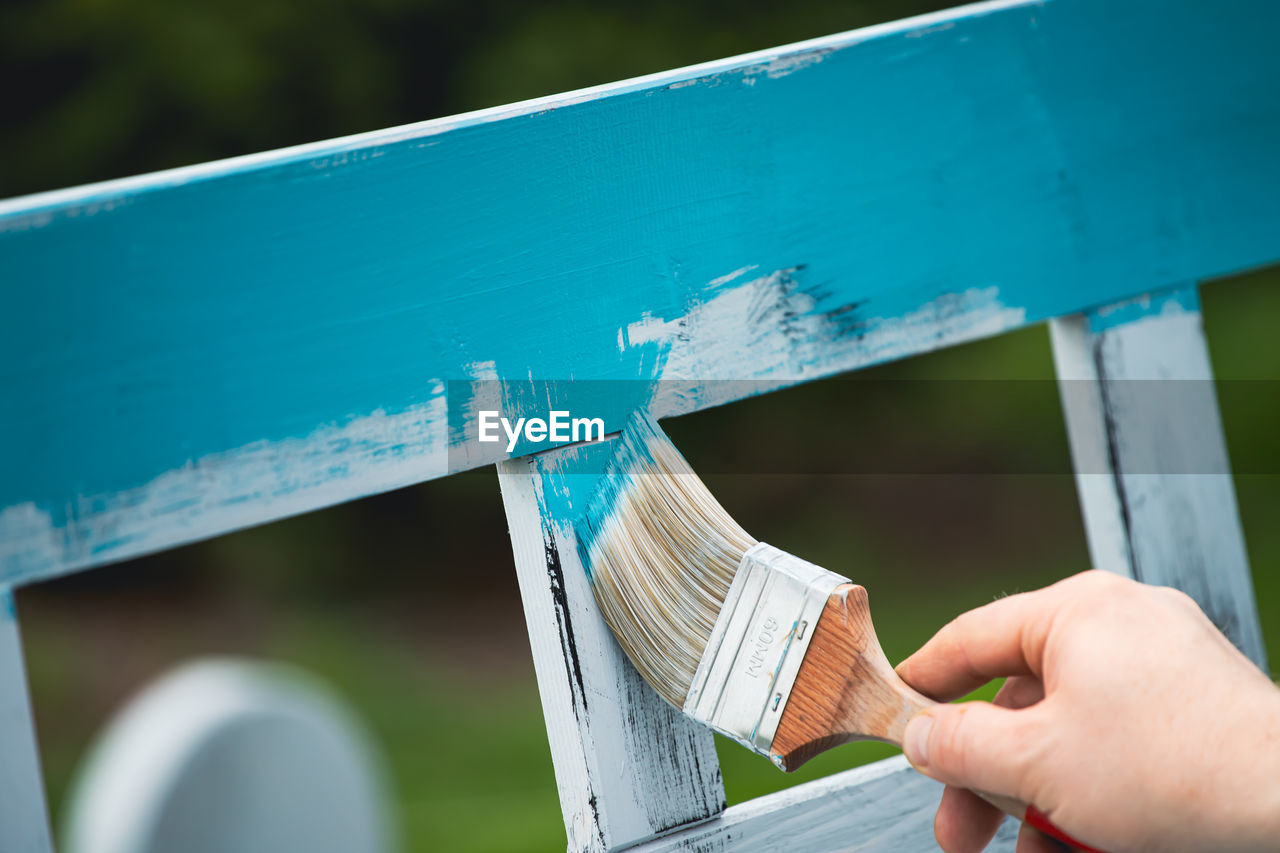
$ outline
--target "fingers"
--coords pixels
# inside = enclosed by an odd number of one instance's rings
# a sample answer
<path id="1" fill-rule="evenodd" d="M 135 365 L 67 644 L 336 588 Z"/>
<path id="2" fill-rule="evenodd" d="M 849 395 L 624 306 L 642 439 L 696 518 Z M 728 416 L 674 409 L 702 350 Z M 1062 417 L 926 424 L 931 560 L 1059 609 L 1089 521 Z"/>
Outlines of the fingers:
<path id="1" fill-rule="evenodd" d="M 1050 589 L 1013 595 L 960 615 L 944 627 L 920 649 L 900 664 L 897 670 L 905 681 L 921 692 L 941 701 L 958 698 L 999 676 L 1039 674 L 1044 642 L 1057 598 Z"/>
<path id="2" fill-rule="evenodd" d="M 905 732 L 904 749 L 908 759 L 917 770 L 945 783 L 1031 801 L 1027 793 L 1033 789 L 1036 781 L 1032 772 L 1045 748 L 1041 707 L 1012 710 L 983 702 L 970 702 L 957 705 L 939 705 L 919 714 L 909 722 Z"/>
<path id="3" fill-rule="evenodd" d="M 993 699 L 993 704 L 1002 707 L 1013 709 L 1026 708 L 1036 704 L 1045 698 L 1045 692 L 1043 682 L 1037 678 L 1029 676 L 1014 676 L 1007 679 Z"/>
<path id="4" fill-rule="evenodd" d="M 944 627 L 920 649 L 896 667 L 899 675 L 917 690 L 942 702 L 964 695 L 996 677 L 1041 674 L 1045 647 L 1058 611 L 1066 605 L 1081 598 L 1112 591 L 1118 586 L 1135 582 L 1104 572 L 1090 571 L 1073 576 L 1044 589 L 1009 596 L 963 614 Z"/>
<path id="5" fill-rule="evenodd" d="M 1016 843 L 1016 853 L 1062 853 L 1071 849 L 1066 845 L 1045 835 L 1032 827 L 1024 823 L 1019 830 Z"/>
<path id="6" fill-rule="evenodd" d="M 934 823 L 934 832 L 939 845 L 947 853 L 977 853 L 984 850 L 993 837 L 1004 817 L 1004 813 L 968 790 L 948 785 L 944 790 Z"/>

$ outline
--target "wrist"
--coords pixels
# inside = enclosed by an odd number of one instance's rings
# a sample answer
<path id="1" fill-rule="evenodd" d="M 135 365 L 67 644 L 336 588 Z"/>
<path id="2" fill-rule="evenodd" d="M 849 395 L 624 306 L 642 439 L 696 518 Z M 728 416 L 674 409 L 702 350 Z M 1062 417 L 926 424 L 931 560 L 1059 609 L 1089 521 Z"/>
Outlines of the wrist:
<path id="1" fill-rule="evenodd" d="M 1251 707 L 1249 731 L 1257 733 L 1257 737 L 1244 737 L 1233 761 L 1239 782 L 1234 786 L 1236 802 L 1230 810 L 1231 849 L 1250 850 L 1272 850 L 1280 836 L 1280 786 L 1275 781 L 1280 778 L 1280 690 L 1272 683 L 1259 688 L 1258 695 L 1247 700 Z"/>

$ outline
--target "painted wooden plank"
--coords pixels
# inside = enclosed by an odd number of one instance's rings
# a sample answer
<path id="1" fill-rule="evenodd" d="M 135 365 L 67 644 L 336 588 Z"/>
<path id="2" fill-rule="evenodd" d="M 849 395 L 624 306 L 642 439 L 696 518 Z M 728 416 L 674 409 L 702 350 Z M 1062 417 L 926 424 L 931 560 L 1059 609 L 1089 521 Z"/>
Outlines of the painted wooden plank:
<path id="1" fill-rule="evenodd" d="M 820 779 L 727 808 L 721 816 L 634 848 L 637 853 L 773 853 L 793 850 L 808 853 L 847 851 L 898 853 L 921 853 L 938 850 L 931 826 L 941 793 L 941 785 L 915 772 L 900 756 Z M 1006 819 L 988 851 L 1014 851 L 1018 823 Z"/>
<path id="2" fill-rule="evenodd" d="M 1280 259 L 1280 58 L 1272 39 L 1280 8 L 1268 0 L 1168 4 L 1159 0 L 1001 0 L 523 104 L 255 156 L 0 203 L 0 548 L 0 580 L 16 582 L 107 562 L 476 465 L 505 455 L 490 446 L 450 455 L 475 424 L 446 425 L 448 409 L 470 412 L 466 390 L 446 402 L 449 381 L 482 378 L 635 380 L 625 399 L 600 404 L 589 384 L 565 387 L 576 414 L 605 416 L 615 428 L 625 411 L 649 403 L 660 414 L 703 406 L 1117 301 L 1174 281 L 1218 275 Z M 662 397 L 657 379 L 690 380 L 683 392 Z"/>
<path id="3" fill-rule="evenodd" d="M 1144 582 L 1180 588 L 1193 597 L 1226 635 L 1265 670 L 1267 663 L 1195 286 L 1186 286 L 1052 322 L 1053 346 L 1087 536 L 1094 566 L 1134 577 Z"/>
<path id="4" fill-rule="evenodd" d="M 0 849 L 9 853 L 53 853 L 38 750 L 27 685 L 15 604 L 11 589 L 0 585 Z"/>
<path id="5" fill-rule="evenodd" d="M 693 723 L 665 703 L 640 678 L 617 645 L 597 610 L 569 523 L 575 505 L 586 498 L 611 449 L 608 443 L 560 449 L 500 464 L 499 473 L 568 840 L 570 851 L 606 851 L 642 841 L 672 828 L 709 818 L 725 808 L 723 788 L 711 731 Z"/>

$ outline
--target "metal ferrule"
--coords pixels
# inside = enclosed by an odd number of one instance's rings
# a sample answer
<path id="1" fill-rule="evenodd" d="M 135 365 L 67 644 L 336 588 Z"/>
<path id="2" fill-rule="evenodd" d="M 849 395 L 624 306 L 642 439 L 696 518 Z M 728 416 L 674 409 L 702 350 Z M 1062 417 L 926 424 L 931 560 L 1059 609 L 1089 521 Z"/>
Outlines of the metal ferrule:
<path id="1" fill-rule="evenodd" d="M 850 580 L 762 542 L 747 550 L 737 571 L 694 676 L 683 710 L 686 714 L 776 762 L 769 751 L 815 627 L 832 591 Z"/>

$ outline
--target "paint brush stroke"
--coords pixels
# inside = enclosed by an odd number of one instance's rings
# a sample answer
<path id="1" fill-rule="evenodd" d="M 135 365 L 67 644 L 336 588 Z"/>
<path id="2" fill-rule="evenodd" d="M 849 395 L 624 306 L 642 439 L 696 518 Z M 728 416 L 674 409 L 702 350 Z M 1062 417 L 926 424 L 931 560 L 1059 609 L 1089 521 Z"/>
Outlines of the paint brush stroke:
<path id="1" fill-rule="evenodd" d="M 442 384 L 436 382 L 428 402 L 395 415 L 379 411 L 343 423 L 323 425 L 305 437 L 255 443 L 228 451 L 208 455 L 161 475 L 142 486 L 107 495 L 82 495 L 55 512 L 29 501 L 0 510 L 0 583 L 69 571 L 89 565 L 130 558 L 179 544 L 438 477 L 447 473 L 446 401 Z"/>
<path id="2" fill-rule="evenodd" d="M 804 381 L 1004 332 L 1026 324 L 1026 310 L 1003 305 L 996 287 L 974 288 L 943 295 L 897 317 L 865 316 L 858 305 L 824 309 L 820 297 L 800 285 L 803 268 L 792 266 L 724 290 L 674 320 L 649 317 L 628 325 L 622 337 L 633 346 L 656 346 L 659 351 L 659 379 L 683 381 L 655 383 L 650 408 L 664 417 L 729 402 L 741 395 L 741 385 L 717 380 L 758 380 L 756 394 Z"/>

